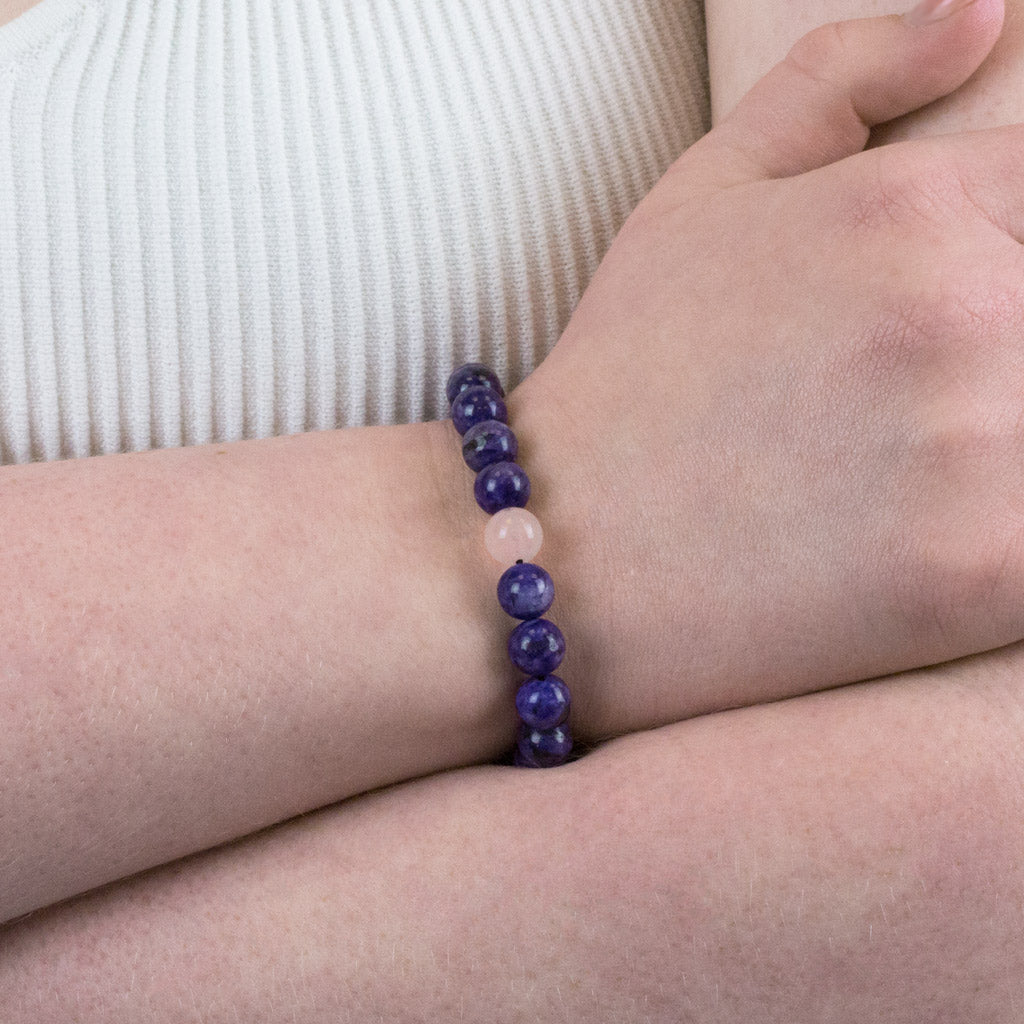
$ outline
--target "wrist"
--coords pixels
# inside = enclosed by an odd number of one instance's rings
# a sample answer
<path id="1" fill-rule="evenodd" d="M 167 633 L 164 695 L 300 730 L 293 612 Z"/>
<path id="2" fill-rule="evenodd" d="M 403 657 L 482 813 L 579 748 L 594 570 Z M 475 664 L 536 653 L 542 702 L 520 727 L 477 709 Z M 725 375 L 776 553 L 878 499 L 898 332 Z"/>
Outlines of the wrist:
<path id="1" fill-rule="evenodd" d="M 622 637 L 601 634 L 609 616 L 595 606 L 601 569 L 600 534 L 595 528 L 599 489 L 585 485 L 596 464 L 580 438 L 574 436 L 569 425 L 574 419 L 563 396 L 543 395 L 543 387 L 535 388 L 540 376 L 527 377 L 506 399 L 510 422 L 514 427 L 519 445 L 518 461 L 529 474 L 531 489 L 529 508 L 538 518 L 544 532 L 543 545 L 536 559 L 550 574 L 555 584 L 555 601 L 548 616 L 566 637 L 566 654 L 558 672 L 572 692 L 571 726 L 574 738 L 581 748 L 607 735 L 617 734 L 624 709 L 622 692 L 612 694 L 603 682 L 602 663 L 608 665 L 608 650 L 620 649 Z"/>
<path id="2" fill-rule="evenodd" d="M 682 559 L 678 541 L 666 538 L 665 507 L 673 510 L 673 537 L 707 535 L 713 526 L 694 514 L 680 530 L 687 496 L 669 493 L 674 481 L 658 469 L 665 438 L 657 439 L 661 449 L 636 433 L 634 420 L 619 405 L 627 400 L 615 382 L 596 378 L 581 379 L 569 363 L 581 360 L 581 336 L 567 333 L 551 355 L 507 398 L 510 420 L 516 423 L 523 463 L 531 468 L 531 508 L 544 526 L 545 539 L 540 558 L 557 583 L 555 620 L 568 639 L 563 674 L 573 694 L 573 734 L 584 746 L 623 734 L 647 730 L 714 709 L 713 680 L 729 671 L 703 629 L 716 613 L 697 585 L 707 570 L 697 560 L 698 545 L 690 544 L 694 559 Z M 560 381 L 578 378 L 580 387 L 568 394 Z M 684 397 L 697 405 L 700 396 L 692 392 Z M 593 410 L 605 410 L 601 420 Z"/>
<path id="3" fill-rule="evenodd" d="M 421 597 L 432 618 L 431 635 L 435 637 L 432 668 L 425 666 L 436 684 L 431 696 L 439 728 L 456 731 L 444 741 L 460 756 L 450 766 L 494 760 L 511 749 L 515 741 L 516 716 L 513 703 L 516 679 L 504 649 L 510 621 L 493 598 L 502 569 L 489 556 L 482 537 L 488 519 L 473 497 L 473 475 L 462 458 L 460 438 L 449 420 L 417 424 L 407 429 L 416 433 L 416 446 L 421 449 L 422 493 L 427 496 L 428 522 L 435 524 L 430 538 L 433 585 Z"/>

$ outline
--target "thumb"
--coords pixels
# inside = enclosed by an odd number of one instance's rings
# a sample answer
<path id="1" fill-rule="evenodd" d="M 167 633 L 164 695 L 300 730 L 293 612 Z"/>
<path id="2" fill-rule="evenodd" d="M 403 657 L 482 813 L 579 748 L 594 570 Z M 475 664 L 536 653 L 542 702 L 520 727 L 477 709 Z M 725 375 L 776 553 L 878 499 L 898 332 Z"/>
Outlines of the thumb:
<path id="1" fill-rule="evenodd" d="M 746 94 L 728 118 L 685 154 L 687 169 L 706 182 L 722 185 L 794 175 L 834 162 L 864 149 L 872 127 L 919 108 L 957 89 L 971 76 L 991 50 L 1002 28 L 1005 0 L 926 0 L 906 16 L 895 15 L 826 24 L 801 38 L 786 57 Z"/>

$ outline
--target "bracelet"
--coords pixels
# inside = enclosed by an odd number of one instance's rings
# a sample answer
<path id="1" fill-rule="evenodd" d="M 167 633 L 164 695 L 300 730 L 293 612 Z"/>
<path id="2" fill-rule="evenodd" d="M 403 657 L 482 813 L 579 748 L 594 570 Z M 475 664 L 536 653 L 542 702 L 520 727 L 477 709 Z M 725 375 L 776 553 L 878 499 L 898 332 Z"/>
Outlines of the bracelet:
<path id="1" fill-rule="evenodd" d="M 530 495 L 530 480 L 517 462 L 518 442 L 508 424 L 503 390 L 495 372 L 479 362 L 458 367 L 449 378 L 446 391 L 454 427 L 461 436 L 464 461 L 477 474 L 474 491 L 478 505 L 491 516 L 484 533 L 486 548 L 499 563 L 507 566 L 497 585 L 499 604 L 512 617 L 522 620 L 512 631 L 507 642 L 510 661 L 530 677 L 520 684 L 514 701 L 520 720 L 513 763 L 523 767 L 552 767 L 566 762 L 573 746 L 567 722 L 571 697 L 565 682 L 552 672 L 561 664 L 566 644 L 559 628 L 543 616 L 553 603 L 554 587 L 549 573 L 532 562 L 543 542 L 539 520 L 525 508 Z"/>

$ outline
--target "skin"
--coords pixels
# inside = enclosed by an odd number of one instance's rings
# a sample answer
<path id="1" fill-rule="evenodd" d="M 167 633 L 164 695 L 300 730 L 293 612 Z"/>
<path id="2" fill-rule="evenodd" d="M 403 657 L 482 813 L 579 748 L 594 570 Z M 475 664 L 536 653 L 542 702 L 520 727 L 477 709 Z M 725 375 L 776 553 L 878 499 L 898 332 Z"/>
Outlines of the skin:
<path id="1" fill-rule="evenodd" d="M 801 36 L 823 23 L 889 14 L 893 7 L 882 0 L 804 0 L 751 4 L 738 0 L 705 0 L 705 13 L 707 26 L 713 123 L 721 121 L 748 89 L 788 52 Z M 1024 122 L 1024 96 L 1020 88 L 1021 55 L 1024 50 L 1024 5 L 1018 0 L 1007 0 L 1005 27 L 987 59 L 966 84 L 953 93 L 884 126 L 876 134 L 876 142 L 881 142 Z"/>
<path id="2" fill-rule="evenodd" d="M 373 788 L 438 770 L 499 757 L 515 730 L 506 663 L 489 638 L 502 628 L 503 611 L 478 596 L 493 589 L 501 568 L 480 558 L 478 508 L 471 527 L 451 514 L 444 480 L 472 484 L 449 423 L 379 427 L 3 468 L 0 513 L 6 527 L 0 569 L 10 599 L 0 607 L 0 702 L 5 720 L 0 752 L 0 920 Z"/>
<path id="3" fill-rule="evenodd" d="M 1024 760 L 1021 751 L 1024 650 L 1017 648 L 896 680 L 711 716 L 611 742 L 575 765 L 543 773 L 488 766 L 444 774 L 364 797 L 34 916 L 0 937 L 0 999 L 6 1024 L 130 1024 L 233 1024 L 463 1021 L 490 1024 L 532 1021 L 667 1024 L 841 1024 L 883 1020 L 890 1024 L 1016 1024 L 1024 1004 L 1024 949 L 1020 910 L 1024 895 Z"/>
<path id="4" fill-rule="evenodd" d="M 895 17 L 814 32 L 756 88 L 728 121 L 682 156 L 628 219 L 553 352 L 516 392 L 513 420 L 531 441 L 525 464 L 540 467 L 542 522 L 566 525 L 556 539 L 553 578 L 572 582 L 564 630 L 578 645 L 574 670 L 587 682 L 576 706 L 598 736 L 649 728 L 725 707 L 770 700 L 948 659 L 1012 642 L 1024 634 L 1019 596 L 1024 578 L 1024 484 L 1019 382 L 1024 376 L 1024 270 L 1019 127 L 860 151 L 874 126 L 923 104 L 969 78 L 1000 33 L 1002 4 L 979 0 L 955 18 L 917 29 Z"/>
<path id="5" fill-rule="evenodd" d="M 0 0 L 0 27 L 13 20 L 19 15 L 37 4 L 38 0 Z"/>
<path id="6" fill-rule="evenodd" d="M 1024 654 L 1018 647 L 898 679 L 704 718 L 611 742 L 572 766 L 542 775 L 495 768 L 466 769 L 376 794 L 28 919 L 3 934 L 0 985 L 12 1021 L 361 1020 L 527 1020 L 532 1019 L 750 1021 L 1017 1021 L 1022 1003 L 1020 726 Z M 792 161 L 867 137 L 867 128 L 833 116 L 852 108 L 842 95 L 807 96 L 797 137 L 765 138 L 772 103 L 793 103 L 791 67 L 759 91 L 745 112 L 669 176 L 673 187 L 727 181 L 726 189 Z M 972 165 L 955 140 L 901 151 L 931 175 L 948 160 L 977 180 L 996 220 L 1013 210 L 994 201 L 1013 186 L 1020 132 L 986 137 L 994 144 Z M 859 111 L 870 105 L 854 72 L 876 54 L 889 69 L 936 66 L 913 47 L 944 46 L 942 35 L 903 37 L 887 22 L 859 40 L 862 59 L 848 66 Z M 814 53 L 830 68 L 842 67 L 824 35 L 800 56 L 801 74 Z M 860 204 L 869 223 L 886 225 L 901 206 Z M 844 172 L 879 166 L 860 157 L 837 164 Z M 1015 227 L 990 221 L 989 246 Z M 947 43 L 972 44 L 964 21 Z M 825 130 L 816 147 L 807 145 L 809 122 Z M 906 95 L 914 82 L 891 82 L 887 95 Z M 826 174 L 805 175 L 827 187 Z"/>
<path id="7" fill-rule="evenodd" d="M 530 505 L 549 529 L 542 559 L 560 588 L 553 616 L 571 640 L 564 673 L 574 691 L 573 729 L 581 745 L 723 709 L 776 699 L 992 648 L 1024 636 L 1024 547 L 1016 512 L 1024 502 L 1019 414 L 1021 253 L 1017 237 L 1020 133 L 857 154 L 870 128 L 955 88 L 970 76 L 997 38 L 1003 10 L 996 0 L 980 0 L 957 19 L 919 30 L 890 18 L 836 52 L 834 35 L 817 33 L 721 129 L 685 154 L 629 220 L 552 355 L 510 396 L 510 412 L 535 489 Z M 0 609 L 0 699 L 8 710 L 0 753 L 0 920 L 381 785 L 496 758 L 515 733 L 511 674 L 499 643 L 509 621 L 491 599 L 500 569 L 480 547 L 482 523 L 450 424 L 347 431 L 3 469 L 0 506 L 6 531 L 0 570 L 18 585 L 18 600 Z"/>

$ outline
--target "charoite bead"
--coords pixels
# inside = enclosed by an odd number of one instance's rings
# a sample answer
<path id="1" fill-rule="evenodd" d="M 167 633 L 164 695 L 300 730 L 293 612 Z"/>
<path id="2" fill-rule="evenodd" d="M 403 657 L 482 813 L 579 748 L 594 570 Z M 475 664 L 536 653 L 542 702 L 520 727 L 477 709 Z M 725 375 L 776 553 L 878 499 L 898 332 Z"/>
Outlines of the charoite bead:
<path id="1" fill-rule="evenodd" d="M 499 602 L 506 613 L 516 618 L 527 620 L 538 618 L 549 609 L 554 599 L 554 586 L 551 576 L 541 567 L 532 563 L 523 563 L 510 566 L 500 578 L 497 587 L 497 594 Z"/>
<path id="2" fill-rule="evenodd" d="M 524 621 L 511 632 L 508 643 L 508 650 L 511 661 L 526 674 L 539 676 L 551 673 L 560 665 L 565 652 L 565 642 L 562 633 L 554 623 L 542 618 Z"/>
<path id="3" fill-rule="evenodd" d="M 452 372 L 446 386 L 446 394 L 449 405 L 454 401 L 458 394 L 470 387 L 481 385 L 488 386 L 500 396 L 504 397 L 504 392 L 497 375 L 492 369 L 481 363 L 469 363 L 461 366 Z"/>
<path id="4" fill-rule="evenodd" d="M 550 674 L 528 679 L 519 687 L 515 701 L 517 711 L 521 720 L 529 727 L 540 730 L 547 730 L 563 723 L 569 714 L 570 704 L 570 692 L 563 680 L 557 675 Z"/>
<path id="5" fill-rule="evenodd" d="M 495 512 L 488 521 L 484 533 L 485 544 L 492 557 L 502 565 L 511 565 L 519 560 L 530 561 L 539 553 L 543 540 L 543 532 L 540 522 L 534 514 L 525 508 L 511 507 Z"/>
<path id="6" fill-rule="evenodd" d="M 473 425 L 481 422 L 494 420 L 502 422 L 507 421 L 507 409 L 501 395 L 488 386 L 478 385 L 466 389 L 457 395 L 451 406 L 451 415 L 453 424 L 460 435 L 464 435 Z"/>
<path id="7" fill-rule="evenodd" d="M 507 461 L 490 464 L 478 473 L 474 486 L 474 493 L 478 504 L 485 512 L 492 514 L 509 507 L 523 507 L 527 504 L 530 494 L 530 483 L 527 474 L 517 463 Z"/>
<path id="8" fill-rule="evenodd" d="M 564 763 L 572 749 L 572 739 L 567 725 L 560 725 L 548 730 L 538 730 L 524 724 L 519 727 L 515 760 L 516 766 L 543 768 L 556 766 Z"/>
<path id="9" fill-rule="evenodd" d="M 541 769 L 562 764 L 569 759 L 573 745 L 568 723 L 570 692 L 564 681 L 554 673 L 564 658 L 565 641 L 558 627 L 543 617 L 554 601 L 554 586 L 550 574 L 532 561 L 542 547 L 543 533 L 538 519 L 525 508 L 530 496 L 530 480 L 518 462 L 518 440 L 507 423 L 508 413 L 499 379 L 491 368 L 481 363 L 469 363 L 455 369 L 445 385 L 454 427 L 461 436 L 464 461 L 476 474 L 474 493 L 478 504 L 490 517 L 484 533 L 487 550 L 505 568 L 497 587 L 499 603 L 508 614 L 521 620 L 508 638 L 508 652 L 512 663 L 529 677 L 519 686 L 515 703 L 521 721 L 516 740 L 514 764 Z"/>
<path id="10" fill-rule="evenodd" d="M 463 436 L 463 454 L 465 462 L 474 472 L 478 472 L 491 464 L 501 461 L 514 461 L 518 453 L 518 443 L 515 435 L 508 425 L 497 420 L 488 420 L 475 424 L 469 428 Z"/>

